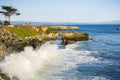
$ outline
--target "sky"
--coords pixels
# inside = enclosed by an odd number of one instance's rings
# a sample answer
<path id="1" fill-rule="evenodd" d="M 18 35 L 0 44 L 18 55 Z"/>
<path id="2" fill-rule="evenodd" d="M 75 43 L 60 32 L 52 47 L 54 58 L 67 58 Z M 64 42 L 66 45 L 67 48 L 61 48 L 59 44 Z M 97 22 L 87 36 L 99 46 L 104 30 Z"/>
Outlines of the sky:
<path id="1" fill-rule="evenodd" d="M 26 21 L 43 22 L 70 22 L 85 23 L 89 23 L 104 22 L 109 21 L 120 20 L 120 0 L 0 0 L 0 6 L 4 5 L 11 6 L 12 6 L 18 9 L 18 13 L 19 12 L 22 14 L 19 16 L 12 16 L 11 19 L 13 21 Z M 0 20 L 4 20 L 4 16 L 2 15 L 0 15 Z M 2 10 L 1 7 L 0 10 Z"/>

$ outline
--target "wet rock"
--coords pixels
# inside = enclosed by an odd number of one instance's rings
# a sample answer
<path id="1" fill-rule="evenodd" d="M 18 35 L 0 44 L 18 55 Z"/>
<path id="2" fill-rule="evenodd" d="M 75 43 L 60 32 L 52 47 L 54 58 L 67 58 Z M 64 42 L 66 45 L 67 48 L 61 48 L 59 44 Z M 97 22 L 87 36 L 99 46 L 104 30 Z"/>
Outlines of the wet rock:
<path id="1" fill-rule="evenodd" d="M 11 53 L 16 52 L 18 52 L 24 50 L 24 47 L 28 46 L 32 46 L 34 49 L 38 46 L 42 45 L 45 41 L 54 40 L 56 40 L 58 35 L 60 34 L 56 33 L 52 33 L 46 34 L 48 33 L 42 33 L 38 35 L 30 37 L 28 37 L 24 39 L 21 38 L 15 34 L 10 32 L 9 31 L 4 29 L 0 29 L 0 42 L 2 43 L 2 47 L 4 47 L 4 51 Z M 0 56 L 2 56 L 2 52 L 1 51 Z M 0 49 L 2 49 L 1 46 Z"/>
<path id="2" fill-rule="evenodd" d="M 27 37 L 25 40 L 27 44 L 27 46 L 32 46 L 34 49 L 38 47 L 36 46 L 41 46 L 43 44 L 47 41 L 54 40 L 56 40 L 59 34 L 58 33 L 54 33 L 46 34 L 45 33 L 31 37 Z"/>
<path id="3" fill-rule="evenodd" d="M 116 29 L 116 30 L 120 30 L 120 27 Z"/>
<path id="4" fill-rule="evenodd" d="M 33 46 L 31 47 L 35 48 L 40 45 L 42 44 L 42 40 L 39 39 L 34 37 L 35 38 L 31 37 L 24 39 L 22 39 L 16 35 L 4 29 L 0 29 L 0 41 L 3 45 L 4 47 L 4 51 L 11 53 L 16 52 L 18 52 L 24 50 L 24 47 L 29 46 Z M 2 56 L 2 53 L 1 54 Z"/>
<path id="5" fill-rule="evenodd" d="M 26 46 L 32 46 L 34 49 L 38 47 L 39 46 L 40 46 L 44 43 L 40 38 L 34 37 L 30 37 L 25 39 L 26 43 Z"/>
<path id="6" fill-rule="evenodd" d="M 0 70 L 0 80 L 11 80 L 9 76 L 5 73 Z"/>
<path id="7" fill-rule="evenodd" d="M 61 33 L 60 36 L 62 37 L 62 41 L 61 44 L 64 45 L 70 44 L 75 42 L 78 41 L 85 41 L 89 40 L 89 37 L 87 33 L 83 33 L 75 32 L 68 32 L 64 33 Z"/>

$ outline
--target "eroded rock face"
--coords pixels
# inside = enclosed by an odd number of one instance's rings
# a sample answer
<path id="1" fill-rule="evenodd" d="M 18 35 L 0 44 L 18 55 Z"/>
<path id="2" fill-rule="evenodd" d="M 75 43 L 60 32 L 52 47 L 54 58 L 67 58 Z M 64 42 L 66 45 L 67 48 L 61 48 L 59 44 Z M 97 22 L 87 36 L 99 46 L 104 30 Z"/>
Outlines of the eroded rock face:
<path id="1" fill-rule="evenodd" d="M 1 51 L 3 46 L 4 47 L 4 51 L 11 53 L 16 52 L 18 52 L 24 50 L 24 47 L 28 46 L 32 46 L 33 48 L 37 48 L 36 47 L 41 45 L 42 44 L 46 41 L 52 40 L 56 40 L 58 35 L 60 34 L 56 33 L 52 33 L 46 34 L 45 33 L 38 35 L 26 38 L 27 39 L 23 39 L 19 37 L 13 33 L 9 32 L 9 31 L 4 29 L 0 29 L 0 41 L 3 45 L 0 47 Z M 0 56 L 2 56 L 2 52 L 0 52 Z"/>
<path id="2" fill-rule="evenodd" d="M 1 70 L 0 71 L 0 80 L 20 80 L 15 76 L 14 76 L 10 78 L 8 75 L 9 74 L 7 74 Z"/>
<path id="3" fill-rule="evenodd" d="M 13 33 L 10 32 L 4 29 L 0 29 L 0 41 L 3 45 L 1 46 L 4 47 L 4 51 L 11 53 L 16 52 L 18 52 L 24 50 L 24 47 L 29 46 L 33 46 L 31 47 L 35 48 L 41 44 L 42 44 L 42 40 L 41 40 L 37 38 L 32 38 L 22 39 Z M 2 53 L 1 54 L 2 56 Z"/>
<path id="4" fill-rule="evenodd" d="M 2 53 L 3 49 L 3 48 L 1 44 L 0 45 L 0 57 L 3 56 L 3 51 Z"/>
<path id="5" fill-rule="evenodd" d="M 43 40 L 35 37 L 30 37 L 25 39 L 26 42 L 26 46 L 31 46 L 35 49 L 36 48 L 44 43 L 45 42 L 41 41 Z"/>
<path id="6" fill-rule="evenodd" d="M 65 33 L 61 33 L 60 35 L 62 38 L 62 43 L 60 44 L 65 45 L 70 44 L 75 42 L 78 41 L 85 41 L 89 40 L 89 37 L 87 33 L 83 33 L 75 32 L 69 32 Z"/>
<path id="7" fill-rule="evenodd" d="M 0 42 L 2 43 L 5 50 L 6 51 L 10 53 L 11 52 L 15 51 L 19 51 L 23 50 L 26 44 L 26 42 L 22 39 L 16 35 L 4 29 L 0 29 Z"/>
<path id="8" fill-rule="evenodd" d="M 26 38 L 25 41 L 27 42 L 27 46 L 31 46 L 35 49 L 37 46 L 41 46 L 43 44 L 47 41 L 54 40 L 56 40 L 59 34 L 57 33 L 44 34 L 46 33 L 42 34 L 31 37 Z"/>

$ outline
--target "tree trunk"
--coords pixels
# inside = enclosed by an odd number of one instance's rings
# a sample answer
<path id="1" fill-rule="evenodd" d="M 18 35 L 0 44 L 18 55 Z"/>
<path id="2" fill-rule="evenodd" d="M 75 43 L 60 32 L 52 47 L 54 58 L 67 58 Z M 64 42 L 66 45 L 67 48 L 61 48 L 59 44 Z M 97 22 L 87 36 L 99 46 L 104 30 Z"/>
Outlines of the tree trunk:
<path id="1" fill-rule="evenodd" d="M 10 20 L 10 16 L 8 16 L 8 20 L 11 25 Z"/>
<path id="2" fill-rule="evenodd" d="M 3 23 L 8 25 L 9 24 L 10 26 L 10 16 L 6 16 L 5 14 L 5 21 L 7 21 L 7 23 Z M 9 22 L 9 23 L 8 24 L 8 22 Z"/>
<path id="3" fill-rule="evenodd" d="M 5 21 L 8 21 L 8 18 L 5 14 Z"/>

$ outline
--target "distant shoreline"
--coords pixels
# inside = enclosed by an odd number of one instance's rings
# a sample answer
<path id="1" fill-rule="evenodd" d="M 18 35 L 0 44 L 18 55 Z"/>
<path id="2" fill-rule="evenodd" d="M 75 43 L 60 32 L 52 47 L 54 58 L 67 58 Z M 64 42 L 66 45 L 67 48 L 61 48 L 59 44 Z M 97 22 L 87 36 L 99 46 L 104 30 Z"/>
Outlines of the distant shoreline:
<path id="1" fill-rule="evenodd" d="M 67 26 L 72 25 L 120 25 L 120 23 L 115 24 L 117 23 L 76 23 L 72 22 L 74 23 L 70 22 L 38 22 L 30 21 L 29 23 L 32 25 L 38 25 L 51 26 L 51 25 L 58 26 L 59 25 L 60 26 L 64 25 L 62 26 L 66 25 Z M 16 25 L 19 24 L 25 24 L 27 22 L 25 21 L 12 21 L 11 23 Z"/>

